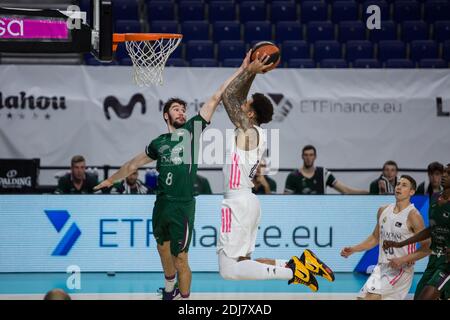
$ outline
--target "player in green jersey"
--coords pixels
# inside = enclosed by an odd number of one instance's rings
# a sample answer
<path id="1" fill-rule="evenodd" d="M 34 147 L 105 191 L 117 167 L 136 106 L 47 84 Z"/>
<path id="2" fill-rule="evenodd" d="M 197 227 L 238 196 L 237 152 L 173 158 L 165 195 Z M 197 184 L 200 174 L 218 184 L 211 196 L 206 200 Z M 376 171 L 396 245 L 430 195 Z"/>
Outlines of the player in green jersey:
<path id="1" fill-rule="evenodd" d="M 430 202 L 429 216 L 430 226 L 414 236 L 402 242 L 384 241 L 383 248 L 387 249 L 391 247 L 402 247 L 431 237 L 431 253 L 427 267 L 422 277 L 417 286 L 414 299 L 423 300 L 435 300 L 441 298 L 450 299 L 450 164 L 448 164 L 442 177 L 442 181 L 443 191 L 433 195 Z"/>
<path id="2" fill-rule="evenodd" d="M 163 134 L 151 141 L 144 151 L 128 161 L 113 175 L 96 186 L 95 190 L 110 187 L 117 181 L 125 178 L 142 166 L 156 160 L 156 167 L 159 173 L 152 221 L 153 231 L 165 276 L 165 287 L 163 291 L 163 300 L 170 300 L 189 297 L 192 276 L 188 261 L 188 251 L 194 222 L 195 204 L 193 185 L 196 177 L 199 140 L 201 133 L 210 121 L 222 97 L 222 93 L 228 85 L 245 67 L 244 63 L 204 104 L 197 115 L 186 121 L 186 102 L 177 98 L 171 98 L 164 104 L 163 116 L 168 128 L 168 133 Z M 179 287 L 175 288 L 175 279 L 177 275 Z"/>

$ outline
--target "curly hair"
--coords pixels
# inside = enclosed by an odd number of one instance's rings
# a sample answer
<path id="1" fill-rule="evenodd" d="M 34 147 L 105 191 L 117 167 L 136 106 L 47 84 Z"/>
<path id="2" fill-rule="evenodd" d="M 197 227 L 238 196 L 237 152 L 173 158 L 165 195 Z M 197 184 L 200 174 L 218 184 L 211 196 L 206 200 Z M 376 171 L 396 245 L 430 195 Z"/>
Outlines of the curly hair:
<path id="1" fill-rule="evenodd" d="M 163 109 L 163 118 L 165 121 L 164 116 L 164 114 L 169 112 L 169 110 L 173 103 L 177 103 L 184 106 L 186 109 L 187 107 L 187 102 L 181 99 L 176 97 L 173 97 L 171 98 L 165 102 Z"/>
<path id="2" fill-rule="evenodd" d="M 252 100 L 251 106 L 256 114 L 256 118 L 257 122 L 259 125 L 270 122 L 272 118 L 274 112 L 273 110 L 273 106 L 271 102 L 264 94 L 260 93 L 254 93 L 252 96 Z"/>

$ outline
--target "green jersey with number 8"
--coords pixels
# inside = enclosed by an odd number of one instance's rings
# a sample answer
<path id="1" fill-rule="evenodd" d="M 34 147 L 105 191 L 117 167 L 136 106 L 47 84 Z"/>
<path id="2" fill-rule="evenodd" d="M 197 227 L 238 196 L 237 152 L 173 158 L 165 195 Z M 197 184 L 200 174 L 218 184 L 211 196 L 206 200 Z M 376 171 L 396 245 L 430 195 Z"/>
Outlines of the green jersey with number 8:
<path id="1" fill-rule="evenodd" d="M 163 134 L 155 139 L 147 146 L 145 151 L 148 157 L 157 161 L 156 168 L 159 173 L 156 193 L 158 198 L 164 198 L 169 200 L 184 201 L 190 200 L 194 197 L 193 185 L 196 176 L 198 165 L 199 140 L 201 133 L 209 123 L 198 114 L 189 120 L 182 126 L 172 133 Z"/>

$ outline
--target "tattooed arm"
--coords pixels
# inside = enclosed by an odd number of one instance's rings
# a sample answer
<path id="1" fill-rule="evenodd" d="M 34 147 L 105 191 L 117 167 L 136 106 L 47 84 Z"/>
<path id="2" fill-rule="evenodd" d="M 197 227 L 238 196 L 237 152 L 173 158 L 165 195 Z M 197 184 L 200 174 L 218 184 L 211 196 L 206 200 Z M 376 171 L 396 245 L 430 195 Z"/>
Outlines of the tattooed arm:
<path id="1" fill-rule="evenodd" d="M 247 67 L 250 54 L 250 50 L 241 66 L 237 69 L 235 73 L 225 81 L 215 93 L 204 103 L 199 112 L 202 117 L 208 122 L 210 122 L 212 117 L 218 106 L 222 98 L 223 93 L 230 83 L 234 79 Z"/>
<path id="2" fill-rule="evenodd" d="M 270 67 L 273 64 L 265 65 L 265 64 L 270 57 L 266 55 L 261 57 L 257 56 L 253 62 L 249 63 L 250 53 L 246 55 L 247 64 L 248 64 L 238 76 L 234 78 L 226 88 L 222 96 L 223 103 L 229 117 L 233 124 L 238 128 L 245 130 L 251 128 L 250 118 L 242 111 L 241 106 L 245 103 L 252 83 L 257 73 L 261 73 Z"/>

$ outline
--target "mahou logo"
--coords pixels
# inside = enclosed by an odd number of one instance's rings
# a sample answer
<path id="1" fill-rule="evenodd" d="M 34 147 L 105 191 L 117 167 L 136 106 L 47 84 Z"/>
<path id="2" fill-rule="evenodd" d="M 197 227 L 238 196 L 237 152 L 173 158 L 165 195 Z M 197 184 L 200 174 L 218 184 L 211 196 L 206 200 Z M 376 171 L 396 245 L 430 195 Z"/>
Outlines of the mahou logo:
<path id="1" fill-rule="evenodd" d="M 48 97 L 50 96 L 38 96 L 28 95 L 23 91 L 18 94 L 20 95 L 3 96 L 3 92 L 0 92 L 0 109 L 14 109 L 43 110 L 52 109 L 56 110 L 61 109 L 63 110 L 66 109 L 66 98 L 63 96 L 58 97 L 56 96 Z"/>
<path id="2" fill-rule="evenodd" d="M 0 37 L 19 37 L 24 36 L 24 25 L 23 21 L 19 20 L 16 20 L 8 18 L 0 18 Z"/>

